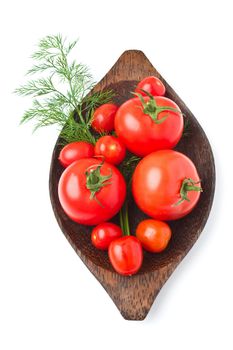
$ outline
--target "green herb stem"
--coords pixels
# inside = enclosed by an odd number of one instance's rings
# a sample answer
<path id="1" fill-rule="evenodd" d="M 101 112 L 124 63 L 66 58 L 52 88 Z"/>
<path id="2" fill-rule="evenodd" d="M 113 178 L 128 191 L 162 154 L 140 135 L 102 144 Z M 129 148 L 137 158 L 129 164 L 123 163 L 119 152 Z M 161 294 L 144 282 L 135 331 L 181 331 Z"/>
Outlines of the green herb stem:
<path id="1" fill-rule="evenodd" d="M 121 209 L 119 214 L 120 218 L 120 225 L 124 236 L 129 236 L 130 234 L 129 220 L 128 215 L 128 201 L 126 200 L 122 208 Z"/>

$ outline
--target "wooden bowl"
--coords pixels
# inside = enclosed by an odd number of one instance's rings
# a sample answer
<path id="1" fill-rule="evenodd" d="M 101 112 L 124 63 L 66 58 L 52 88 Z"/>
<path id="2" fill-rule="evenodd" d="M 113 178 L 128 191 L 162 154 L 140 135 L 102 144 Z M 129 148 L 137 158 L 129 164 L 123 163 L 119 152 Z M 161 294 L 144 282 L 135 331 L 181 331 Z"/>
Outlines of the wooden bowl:
<path id="1" fill-rule="evenodd" d="M 173 234 L 168 248 L 160 254 L 154 254 L 144 251 L 144 259 L 142 267 L 137 274 L 129 277 L 120 275 L 115 272 L 110 264 L 107 253 L 96 249 L 92 246 L 90 238 L 91 228 L 86 226 L 80 225 L 70 220 L 64 212 L 60 205 L 57 192 L 59 179 L 63 170 L 58 160 L 60 148 L 58 138 L 52 157 L 49 183 L 52 206 L 58 222 L 63 232 L 70 243 L 84 263 L 105 289 L 114 302 L 124 318 L 130 320 L 141 320 L 145 318 L 161 288 L 179 263 L 186 255 L 198 238 L 207 220 L 212 204 L 215 185 L 215 171 L 213 155 L 207 138 L 199 123 L 182 101 L 156 70 L 141 51 L 131 50 L 123 53 L 115 64 L 102 80 L 96 85 L 95 90 L 112 88 L 116 93 L 115 103 L 120 104 L 132 96 L 129 92 L 133 91 L 138 81 L 147 76 L 154 75 L 160 78 L 166 86 L 166 96 L 177 103 L 189 122 L 189 135 L 181 140 L 176 148 L 191 158 L 196 166 L 202 182 L 202 186 L 204 190 L 196 207 L 189 215 L 179 220 L 170 222 Z M 131 232 L 134 233 L 137 224 L 147 216 L 141 212 L 132 201 L 130 205 L 129 214 Z"/>

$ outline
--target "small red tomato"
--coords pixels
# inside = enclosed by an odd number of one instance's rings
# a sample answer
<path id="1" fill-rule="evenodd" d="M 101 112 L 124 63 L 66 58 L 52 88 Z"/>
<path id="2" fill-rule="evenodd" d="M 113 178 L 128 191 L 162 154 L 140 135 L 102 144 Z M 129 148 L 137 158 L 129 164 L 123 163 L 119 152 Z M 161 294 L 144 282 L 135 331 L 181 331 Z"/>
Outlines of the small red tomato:
<path id="1" fill-rule="evenodd" d="M 108 251 L 109 258 L 111 263 L 113 267 L 119 274 L 124 275 L 132 275 L 136 273 L 140 268 L 142 264 L 143 258 L 143 254 L 142 247 L 140 241 L 136 237 L 132 236 L 125 236 L 111 242 Z"/>
<path id="2" fill-rule="evenodd" d="M 59 160 L 61 164 L 65 167 L 69 166 L 72 163 L 77 160 L 84 158 L 88 158 L 93 157 L 94 153 L 94 146 L 87 142 L 81 141 L 79 142 L 74 142 L 70 143 L 63 147 L 59 155 Z"/>
<path id="3" fill-rule="evenodd" d="M 107 103 L 109 104 L 104 104 L 97 108 L 94 113 L 93 116 L 92 125 L 91 123 L 92 128 L 98 132 L 108 132 L 113 130 L 114 128 L 114 121 L 116 112 L 118 108 L 115 104 L 113 104 Z"/>
<path id="4" fill-rule="evenodd" d="M 108 136 L 104 136 L 100 137 L 95 146 L 95 155 L 99 155 L 104 157 L 105 161 L 116 165 L 122 162 L 125 157 L 126 151 L 125 145 L 123 143 L 120 139 L 114 136 L 106 135 Z"/>
<path id="5" fill-rule="evenodd" d="M 161 80 L 154 76 L 149 76 L 140 81 L 135 90 L 136 93 L 140 93 L 141 95 L 146 96 L 146 92 L 145 94 L 142 90 L 144 90 L 154 96 L 163 96 L 165 93 L 165 87 Z"/>
<path id="6" fill-rule="evenodd" d="M 171 237 L 171 230 L 167 223 L 160 221 L 151 219 L 147 219 L 140 222 L 136 230 L 136 237 L 138 238 L 142 245 L 144 249 L 148 250 L 148 251 L 157 253 L 163 251 L 167 246 Z"/>
<path id="7" fill-rule="evenodd" d="M 112 241 L 122 236 L 122 232 L 121 228 L 117 225 L 113 223 L 109 222 L 105 222 L 96 226 L 92 231 L 91 235 L 91 239 L 93 244 L 96 248 L 104 250 L 108 249 L 109 246 Z"/>

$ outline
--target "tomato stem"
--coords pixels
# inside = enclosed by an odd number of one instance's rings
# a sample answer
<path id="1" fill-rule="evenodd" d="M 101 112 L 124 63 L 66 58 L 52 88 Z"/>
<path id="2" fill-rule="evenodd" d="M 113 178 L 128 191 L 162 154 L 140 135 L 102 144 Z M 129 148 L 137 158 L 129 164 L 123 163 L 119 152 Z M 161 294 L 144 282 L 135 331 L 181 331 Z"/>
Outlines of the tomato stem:
<path id="1" fill-rule="evenodd" d="M 123 209 L 122 207 L 119 213 L 120 219 L 120 226 L 122 230 L 122 231 L 124 235 L 124 226 L 123 213 Z"/>
<path id="2" fill-rule="evenodd" d="M 184 202 L 185 200 L 190 201 L 190 200 L 188 197 L 188 193 L 189 191 L 193 191 L 202 192 L 203 190 L 201 186 L 195 186 L 195 185 L 200 183 L 200 181 L 196 181 L 196 183 L 193 179 L 189 178 L 185 178 L 182 182 L 182 184 L 180 190 L 180 195 L 181 199 L 176 203 L 175 202 L 174 206 L 177 206 Z"/>
<path id="3" fill-rule="evenodd" d="M 126 235 L 128 235 L 129 237 L 130 233 L 129 223 L 128 214 L 128 203 L 126 203 L 125 208 L 125 214 L 124 218 L 125 222 L 125 231 L 126 229 L 125 234 Z"/>

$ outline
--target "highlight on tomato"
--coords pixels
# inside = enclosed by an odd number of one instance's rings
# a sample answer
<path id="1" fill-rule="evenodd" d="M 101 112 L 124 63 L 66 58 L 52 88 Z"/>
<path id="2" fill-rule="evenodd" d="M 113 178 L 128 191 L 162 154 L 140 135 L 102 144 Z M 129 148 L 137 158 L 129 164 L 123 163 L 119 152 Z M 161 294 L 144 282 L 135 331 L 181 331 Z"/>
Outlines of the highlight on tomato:
<path id="1" fill-rule="evenodd" d="M 125 145 L 128 150 L 141 157 L 145 156 L 152 152 L 163 149 L 170 149 L 174 148 L 182 136 L 184 124 L 182 112 L 175 102 L 163 96 L 159 96 L 153 97 L 152 95 L 144 97 L 138 93 L 138 97 L 130 99 L 121 105 L 116 113 L 115 122 L 115 130 L 117 135 Z"/>
<path id="2" fill-rule="evenodd" d="M 107 135 L 99 138 L 95 146 L 95 155 L 99 156 L 103 156 L 106 161 L 112 164 L 118 165 L 119 164 L 124 160 L 126 153 L 126 148 L 122 141 L 118 138 L 114 136 Z"/>
<path id="3" fill-rule="evenodd" d="M 141 221 L 138 225 L 136 229 L 136 236 L 139 240 L 141 243 L 143 248 L 148 251 L 150 252 L 157 253 L 161 252 L 166 249 L 171 237 L 171 230 L 168 224 L 162 221 L 150 219 L 146 219 L 146 220 Z"/>
<path id="4" fill-rule="evenodd" d="M 92 230 L 91 237 L 92 244 L 98 249 L 105 250 L 107 250 L 111 242 L 116 239 L 121 237 L 122 235 L 122 231 L 121 227 L 113 223 L 109 222 L 105 222 L 98 225 Z"/>
<path id="5" fill-rule="evenodd" d="M 126 184 L 123 176 L 115 166 L 109 163 L 93 158 L 84 158 L 73 163 L 65 169 L 60 178 L 58 186 L 58 192 L 60 203 L 67 216 L 77 223 L 87 225 L 96 225 L 108 220 L 118 213 L 125 199 L 126 193 Z"/>
<path id="6" fill-rule="evenodd" d="M 114 104 L 110 103 L 106 103 L 97 108 L 94 113 L 93 116 L 91 125 L 94 130 L 100 133 L 105 132 L 109 132 L 113 130 L 114 128 L 114 121 L 115 117 L 118 107 Z"/>
<path id="7" fill-rule="evenodd" d="M 149 93 L 154 96 L 161 96 L 165 95 L 166 89 L 164 85 L 160 79 L 154 76 L 148 76 L 139 82 L 135 90 L 136 93 L 140 93 L 143 96 L 147 96 L 146 92 L 147 93 Z"/>
<path id="8" fill-rule="evenodd" d="M 176 220 L 190 213 L 194 208 L 198 202 L 202 189 L 200 183 L 200 179 L 196 167 L 190 159 L 182 153 L 172 150 L 161 150 L 150 154 L 141 160 L 138 164 L 134 172 L 132 180 L 132 191 L 135 202 L 142 211 L 154 219 L 163 220 Z"/>
<path id="9" fill-rule="evenodd" d="M 79 142 L 73 142 L 66 145 L 61 150 L 58 158 L 63 167 L 67 167 L 68 166 L 75 161 L 84 158 L 88 158 L 93 157 L 94 153 L 94 146 L 90 143 L 82 141 L 77 141 Z"/>

